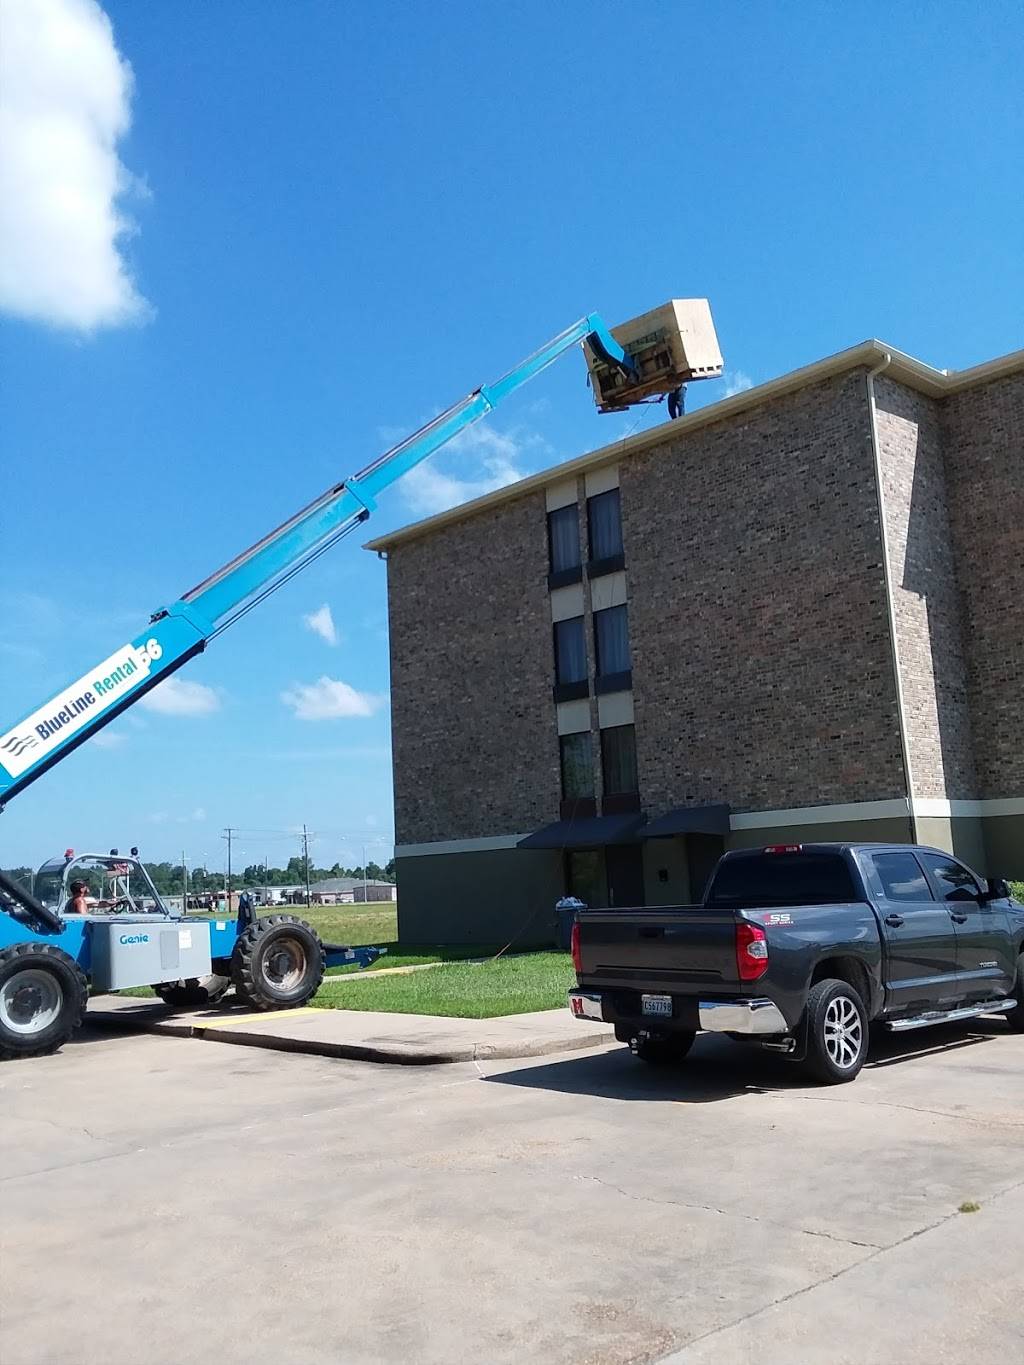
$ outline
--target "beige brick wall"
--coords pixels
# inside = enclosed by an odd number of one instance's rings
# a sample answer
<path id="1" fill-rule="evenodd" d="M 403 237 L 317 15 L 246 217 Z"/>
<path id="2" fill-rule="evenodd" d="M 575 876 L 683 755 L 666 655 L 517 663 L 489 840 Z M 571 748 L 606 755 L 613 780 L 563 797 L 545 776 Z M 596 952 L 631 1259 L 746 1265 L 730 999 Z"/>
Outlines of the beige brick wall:
<path id="1" fill-rule="evenodd" d="M 942 445 L 941 404 L 889 380 L 882 374 L 874 380 L 896 632 L 915 797 L 958 799 L 976 796 L 961 605 L 954 559 Z"/>
<path id="2" fill-rule="evenodd" d="M 559 754 L 552 692 L 553 662 L 544 494 L 539 491 L 390 550 L 388 562 L 396 832 L 397 844 L 480 837 L 497 832 L 526 832 L 557 816 L 560 796 Z"/>
<path id="3" fill-rule="evenodd" d="M 811 387 L 624 460 L 620 468 L 633 654 L 633 674 L 641 795 L 646 808 L 656 812 L 678 804 L 726 801 L 735 809 L 787 807 L 893 798 L 906 794 L 891 656 L 864 372 L 858 372 Z"/>
<path id="4" fill-rule="evenodd" d="M 968 683 L 975 756 L 981 798 L 1024 797 L 1024 376 L 1018 374 L 944 399 L 946 471 L 956 568 L 966 616 Z"/>

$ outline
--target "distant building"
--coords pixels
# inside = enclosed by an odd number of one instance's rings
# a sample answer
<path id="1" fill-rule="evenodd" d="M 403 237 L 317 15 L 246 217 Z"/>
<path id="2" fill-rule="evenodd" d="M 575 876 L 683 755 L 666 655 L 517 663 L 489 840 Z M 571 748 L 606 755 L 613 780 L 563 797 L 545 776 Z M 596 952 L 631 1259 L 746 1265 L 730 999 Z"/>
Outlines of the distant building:
<path id="1" fill-rule="evenodd" d="M 325 879 L 310 885 L 310 896 L 313 904 L 335 904 L 396 901 L 397 897 L 397 889 L 395 884 L 383 881 L 341 877 Z"/>

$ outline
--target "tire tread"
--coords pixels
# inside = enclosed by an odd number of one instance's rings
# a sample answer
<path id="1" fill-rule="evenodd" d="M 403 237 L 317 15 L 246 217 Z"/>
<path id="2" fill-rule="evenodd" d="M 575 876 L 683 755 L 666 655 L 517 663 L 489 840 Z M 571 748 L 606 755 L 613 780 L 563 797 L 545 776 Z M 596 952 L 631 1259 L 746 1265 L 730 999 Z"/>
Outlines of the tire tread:
<path id="1" fill-rule="evenodd" d="M 82 1023 L 88 1000 L 88 985 L 86 977 L 72 957 L 56 945 L 36 942 L 25 942 L 0 950 L 0 973 L 8 963 L 26 960 L 33 965 L 56 964 L 63 975 L 65 1009 L 59 1019 L 60 1027 L 47 1041 L 36 1046 L 13 1046 L 0 1035 L 0 1060 L 11 1060 L 19 1058 L 46 1055 L 57 1050 L 67 1042 Z"/>

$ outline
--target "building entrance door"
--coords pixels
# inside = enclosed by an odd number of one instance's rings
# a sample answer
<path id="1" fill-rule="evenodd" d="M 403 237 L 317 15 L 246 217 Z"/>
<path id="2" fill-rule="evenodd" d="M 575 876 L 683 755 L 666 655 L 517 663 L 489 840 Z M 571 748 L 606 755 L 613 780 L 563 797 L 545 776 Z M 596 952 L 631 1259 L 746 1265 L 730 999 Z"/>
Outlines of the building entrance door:
<path id="1" fill-rule="evenodd" d="M 571 850 L 566 856 L 566 873 L 567 893 L 581 900 L 589 907 L 603 907 L 607 904 L 606 893 L 606 880 L 603 851 L 599 849 Z"/>
<path id="2" fill-rule="evenodd" d="M 608 845 L 605 850 L 608 890 L 608 906 L 613 907 L 643 906 L 645 901 L 642 850 L 640 844 L 626 845 Z"/>

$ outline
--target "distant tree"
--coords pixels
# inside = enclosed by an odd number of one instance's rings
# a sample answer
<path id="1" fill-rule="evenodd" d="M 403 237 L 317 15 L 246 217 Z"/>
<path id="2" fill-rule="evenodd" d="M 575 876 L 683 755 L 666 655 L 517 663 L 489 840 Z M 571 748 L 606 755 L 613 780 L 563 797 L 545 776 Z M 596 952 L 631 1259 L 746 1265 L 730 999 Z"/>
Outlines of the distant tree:
<path id="1" fill-rule="evenodd" d="M 33 877 L 33 871 L 30 867 L 21 866 L 5 869 L 3 869 L 9 877 L 27 890 L 31 888 Z"/>

